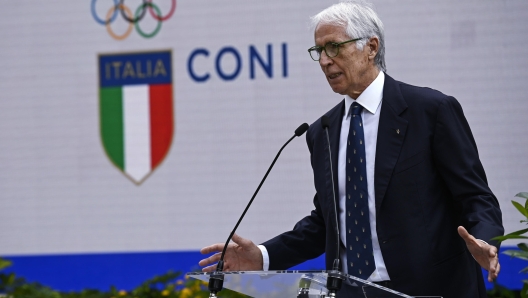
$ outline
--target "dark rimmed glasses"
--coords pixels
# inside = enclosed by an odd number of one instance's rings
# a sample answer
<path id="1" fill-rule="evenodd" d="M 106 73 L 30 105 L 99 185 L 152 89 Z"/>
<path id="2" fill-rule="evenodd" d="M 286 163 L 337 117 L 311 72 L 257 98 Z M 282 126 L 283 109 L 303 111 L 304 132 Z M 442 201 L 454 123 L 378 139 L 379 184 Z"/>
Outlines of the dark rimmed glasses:
<path id="1" fill-rule="evenodd" d="M 324 45 L 324 47 L 320 46 L 314 46 L 308 49 L 308 51 L 311 57 L 314 61 L 319 61 L 321 56 L 321 52 L 324 50 L 326 54 L 329 58 L 333 58 L 337 56 L 339 52 L 339 48 L 344 44 L 357 41 L 362 39 L 364 38 L 355 38 L 357 39 L 353 39 L 338 43 L 334 42 L 329 42 Z"/>

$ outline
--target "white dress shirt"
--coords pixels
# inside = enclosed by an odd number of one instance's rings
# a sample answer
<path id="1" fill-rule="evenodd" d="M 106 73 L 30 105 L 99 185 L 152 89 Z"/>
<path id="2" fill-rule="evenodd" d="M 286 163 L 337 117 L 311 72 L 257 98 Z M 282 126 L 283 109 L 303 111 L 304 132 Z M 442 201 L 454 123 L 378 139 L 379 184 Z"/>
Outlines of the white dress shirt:
<path id="1" fill-rule="evenodd" d="M 356 101 L 363 107 L 362 116 L 365 140 L 366 162 L 368 193 L 369 217 L 371 228 L 374 256 L 376 267 L 373 273 L 368 279 L 370 281 L 383 281 L 390 280 L 383 258 L 380 247 L 376 231 L 375 195 L 374 190 L 374 176 L 377 136 L 383 92 L 384 81 L 385 77 L 383 72 L 380 71 L 377 77 L 361 94 Z M 350 117 L 349 113 L 351 105 L 354 100 L 346 94 L 345 99 L 345 113 L 343 117 L 339 143 L 338 164 L 339 209 L 339 214 L 340 236 L 343 243 L 343 248 L 346 248 L 346 201 L 345 196 L 346 188 L 345 184 L 346 170 L 346 147 L 350 122 Z M 263 270 L 267 271 L 269 268 L 269 256 L 265 247 L 259 244 L 263 257 Z M 343 264 L 347 263 L 346 250 L 341 248 L 341 257 Z M 347 274 L 347 266 L 343 265 L 343 271 Z"/>
<path id="2" fill-rule="evenodd" d="M 383 258 L 380 247 L 376 230 L 376 219 L 374 177 L 375 161 L 378 129 L 382 102 L 384 81 L 384 73 L 380 71 L 377 77 L 360 95 L 355 101 L 364 108 L 361 114 L 364 132 L 366 158 L 369 216 L 375 264 L 376 266 L 374 271 L 368 279 L 370 281 L 383 281 L 390 280 Z M 346 147 L 350 123 L 350 107 L 354 100 L 346 94 L 345 99 L 345 112 L 342 122 L 339 144 L 338 169 L 339 205 L 339 213 L 340 235 L 342 243 L 346 244 L 346 188 L 345 184 L 346 176 Z M 347 261 L 346 249 L 341 249 L 341 258 L 343 261 L 343 270 L 346 274 L 349 267 L 344 265 Z M 343 248 L 348 247 L 344 245 Z"/>

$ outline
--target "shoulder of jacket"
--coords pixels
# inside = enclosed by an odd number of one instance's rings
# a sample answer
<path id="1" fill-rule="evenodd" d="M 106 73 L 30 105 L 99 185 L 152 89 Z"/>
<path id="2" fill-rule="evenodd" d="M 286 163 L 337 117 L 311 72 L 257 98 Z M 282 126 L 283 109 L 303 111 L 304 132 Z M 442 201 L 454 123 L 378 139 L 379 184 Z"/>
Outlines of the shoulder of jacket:
<path id="1" fill-rule="evenodd" d="M 443 104 L 458 104 L 458 102 L 453 96 L 447 95 L 438 90 L 432 88 L 416 86 L 409 84 L 397 81 L 399 85 L 400 89 L 402 95 L 405 100 L 411 107 L 416 105 L 421 106 L 437 107 Z"/>

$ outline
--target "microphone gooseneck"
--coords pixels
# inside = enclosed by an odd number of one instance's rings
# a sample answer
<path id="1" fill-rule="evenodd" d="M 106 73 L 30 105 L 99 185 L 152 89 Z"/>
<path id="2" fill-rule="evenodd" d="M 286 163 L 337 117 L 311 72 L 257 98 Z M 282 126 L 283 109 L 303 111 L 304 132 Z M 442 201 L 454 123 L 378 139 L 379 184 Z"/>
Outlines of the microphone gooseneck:
<path id="1" fill-rule="evenodd" d="M 224 277 L 222 273 L 224 265 L 224 259 L 227 247 L 237 229 L 263 184 L 284 148 L 296 137 L 298 137 L 305 133 L 309 127 L 308 123 L 303 123 L 295 130 L 294 134 L 281 148 L 277 154 L 274 159 L 261 181 L 234 228 L 230 234 L 224 246 L 220 259 L 217 264 L 216 270 L 211 274 L 208 286 L 210 293 L 210 298 L 217 297 L 216 294 L 223 289 L 223 285 Z"/>
<path id="2" fill-rule="evenodd" d="M 329 272 L 327 280 L 327 288 L 329 291 L 329 297 L 335 297 L 336 292 L 340 290 L 342 283 L 342 278 L 339 273 L 340 269 L 340 236 L 338 220 L 337 209 L 337 203 L 335 191 L 335 187 L 333 170 L 332 153 L 330 144 L 330 140 L 328 130 L 330 123 L 329 119 L 325 114 L 321 119 L 321 124 L 326 134 L 328 146 L 330 166 L 331 176 L 331 181 L 333 197 L 334 205 L 335 221 L 337 241 L 336 250 L 336 258 L 334 259 L 332 271 L 335 272 Z"/>

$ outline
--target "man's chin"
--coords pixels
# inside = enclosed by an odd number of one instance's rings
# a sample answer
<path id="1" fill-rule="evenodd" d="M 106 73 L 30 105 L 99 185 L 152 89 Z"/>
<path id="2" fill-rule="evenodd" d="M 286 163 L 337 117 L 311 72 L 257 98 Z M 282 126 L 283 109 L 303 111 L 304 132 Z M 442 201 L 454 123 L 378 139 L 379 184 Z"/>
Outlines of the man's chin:
<path id="1" fill-rule="evenodd" d="M 346 93 L 344 89 L 343 88 L 335 87 L 331 86 L 331 87 L 333 91 L 334 92 L 341 95 L 345 95 Z"/>
<path id="2" fill-rule="evenodd" d="M 350 90 L 352 90 L 352 86 L 347 83 L 349 82 L 342 80 L 330 82 L 332 81 L 328 80 L 329 85 L 333 91 L 334 92 L 341 95 L 349 95 Z"/>

